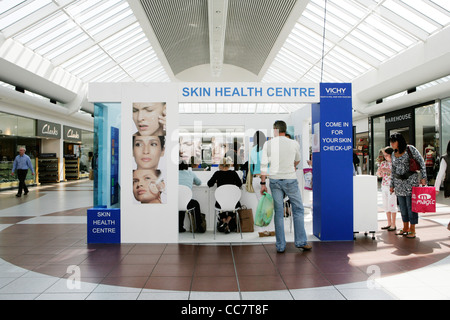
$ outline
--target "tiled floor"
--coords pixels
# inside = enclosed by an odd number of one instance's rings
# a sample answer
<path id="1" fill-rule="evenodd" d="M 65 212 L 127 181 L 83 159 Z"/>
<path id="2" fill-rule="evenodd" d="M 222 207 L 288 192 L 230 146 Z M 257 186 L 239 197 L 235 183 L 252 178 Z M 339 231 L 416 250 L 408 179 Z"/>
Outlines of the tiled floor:
<path id="1" fill-rule="evenodd" d="M 0 299 L 131 299 L 226 300 L 325 299 L 329 300 L 378 299 L 450 299 L 450 232 L 446 227 L 450 217 L 450 201 L 439 196 L 438 213 L 422 215 L 417 230 L 418 238 L 408 239 L 383 231 L 376 232 L 376 240 L 358 234 L 356 242 L 321 242 L 309 234 L 313 247 L 312 251 L 302 252 L 290 244 L 284 254 L 277 254 L 272 239 L 267 238 L 264 242 L 248 242 L 250 237 L 244 237 L 245 243 L 224 240 L 217 242 L 203 240 L 193 244 L 146 244 L 86 245 L 86 209 L 92 207 L 92 183 L 85 180 L 32 189 L 26 197 L 16 198 L 13 191 L 0 191 Z M 379 212 L 379 226 L 385 225 L 384 213 Z M 305 219 L 310 231 L 311 216 L 306 215 Z M 289 221 L 286 220 L 286 234 L 289 239 Z"/>

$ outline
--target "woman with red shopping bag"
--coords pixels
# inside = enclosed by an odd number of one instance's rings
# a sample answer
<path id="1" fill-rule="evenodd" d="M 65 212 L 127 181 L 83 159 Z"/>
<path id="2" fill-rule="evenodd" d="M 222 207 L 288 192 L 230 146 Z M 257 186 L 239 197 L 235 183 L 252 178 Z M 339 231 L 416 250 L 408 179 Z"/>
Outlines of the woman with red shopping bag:
<path id="1" fill-rule="evenodd" d="M 395 133 L 390 136 L 390 142 L 391 146 L 395 151 L 392 160 L 392 178 L 390 191 L 395 193 L 398 200 L 403 222 L 403 228 L 396 234 L 405 236 L 408 238 L 415 238 L 416 234 L 415 227 L 418 222 L 418 213 L 412 211 L 412 188 L 419 186 L 419 179 L 418 172 L 420 170 L 422 177 L 420 184 L 426 185 L 426 172 L 425 161 L 417 149 L 413 145 L 408 145 L 401 133 Z"/>

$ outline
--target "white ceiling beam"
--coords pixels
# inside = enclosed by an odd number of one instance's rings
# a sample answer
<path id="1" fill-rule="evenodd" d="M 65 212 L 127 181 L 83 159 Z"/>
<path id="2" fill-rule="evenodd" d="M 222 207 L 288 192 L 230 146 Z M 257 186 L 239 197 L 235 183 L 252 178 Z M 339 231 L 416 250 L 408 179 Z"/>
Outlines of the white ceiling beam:
<path id="1" fill-rule="evenodd" d="M 208 0 L 208 8 L 209 30 L 210 63 L 212 77 L 219 77 L 222 72 L 224 61 L 225 40 L 227 19 L 228 13 L 228 0 Z"/>
<path id="2" fill-rule="evenodd" d="M 450 42 L 450 27 L 447 27 L 438 33 L 430 37 L 426 42 L 417 44 L 411 48 L 397 56 L 381 64 L 378 68 L 366 73 L 353 81 L 354 99 L 354 104 L 361 108 L 377 100 L 429 82 L 440 78 L 450 74 Z"/>

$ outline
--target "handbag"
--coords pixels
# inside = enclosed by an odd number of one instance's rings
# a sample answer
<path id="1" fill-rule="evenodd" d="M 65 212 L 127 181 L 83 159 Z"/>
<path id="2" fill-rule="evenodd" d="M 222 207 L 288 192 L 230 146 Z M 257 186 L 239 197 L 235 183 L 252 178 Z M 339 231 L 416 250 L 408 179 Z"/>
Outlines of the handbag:
<path id="1" fill-rule="evenodd" d="M 253 213 L 251 208 L 249 209 L 244 206 L 239 210 L 238 209 L 239 219 L 242 233 L 243 232 L 254 232 L 254 222 Z"/>
<path id="2" fill-rule="evenodd" d="M 407 149 L 409 157 L 409 171 L 414 172 L 419 171 L 420 169 L 420 165 L 416 159 L 414 159 L 410 150 L 409 146 L 407 146 Z"/>
<path id="3" fill-rule="evenodd" d="M 419 212 L 423 213 L 436 212 L 436 192 L 435 187 L 430 187 L 424 186 L 426 187 L 412 187 L 412 212 L 420 213 Z"/>

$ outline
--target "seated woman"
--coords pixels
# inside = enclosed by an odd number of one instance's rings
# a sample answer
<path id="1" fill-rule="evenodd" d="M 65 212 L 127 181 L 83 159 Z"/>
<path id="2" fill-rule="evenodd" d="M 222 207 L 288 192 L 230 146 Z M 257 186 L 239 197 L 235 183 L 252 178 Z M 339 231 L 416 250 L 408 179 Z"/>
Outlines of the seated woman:
<path id="1" fill-rule="evenodd" d="M 217 184 L 217 187 L 228 184 L 235 185 L 240 188 L 242 186 L 242 182 L 237 173 L 233 170 L 229 170 L 232 163 L 232 158 L 228 157 L 223 159 L 219 166 L 219 171 L 216 171 L 207 183 L 208 186 L 211 187 Z M 218 231 L 221 232 L 229 233 L 236 230 L 237 224 L 236 226 L 235 215 L 233 212 L 221 212 L 219 218 L 218 227 Z M 235 207 L 237 208 L 241 207 L 239 200 Z M 216 202 L 215 206 L 218 208 L 221 206 Z"/>
<path id="2" fill-rule="evenodd" d="M 186 162 L 182 161 L 179 165 L 179 185 L 184 185 L 192 189 L 193 184 L 198 186 L 202 183 L 200 179 L 193 172 L 188 170 L 188 166 Z M 191 199 L 187 206 L 188 210 L 194 208 L 195 224 L 196 228 L 195 232 L 203 233 L 206 231 L 201 224 L 201 212 L 199 203 L 195 200 Z M 183 232 L 187 231 L 184 228 L 185 211 L 179 211 L 179 232 Z"/>

